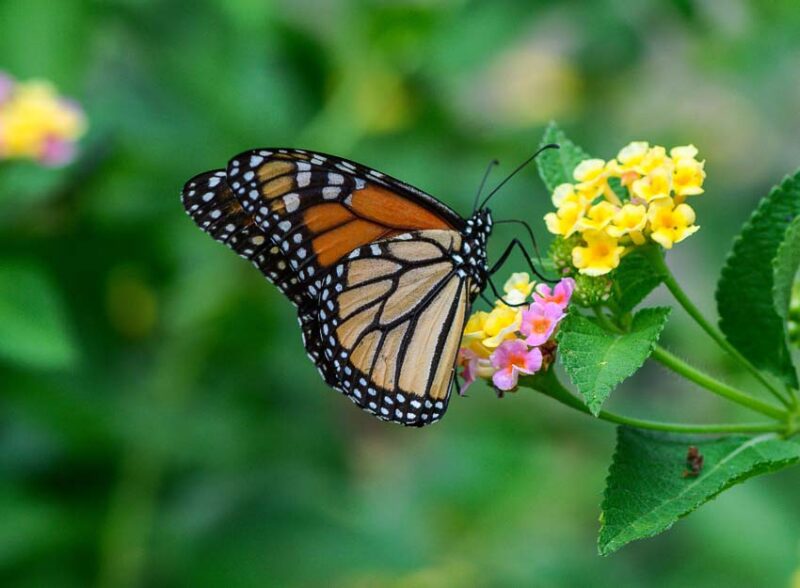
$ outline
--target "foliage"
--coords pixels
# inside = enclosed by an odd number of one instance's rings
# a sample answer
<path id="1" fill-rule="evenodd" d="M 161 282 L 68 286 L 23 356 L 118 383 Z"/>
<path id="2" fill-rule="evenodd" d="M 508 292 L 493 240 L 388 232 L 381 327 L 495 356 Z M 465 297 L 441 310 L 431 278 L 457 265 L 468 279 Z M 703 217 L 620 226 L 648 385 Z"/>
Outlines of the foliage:
<path id="1" fill-rule="evenodd" d="M 637 249 L 632 251 L 623 258 L 619 267 L 614 270 L 612 278 L 615 292 L 614 301 L 621 312 L 629 312 L 639 304 L 656 288 L 661 284 L 663 277 L 659 271 L 653 267 L 648 258 L 648 252 Z M 661 255 L 660 251 L 656 253 L 657 255 Z"/>
<path id="2" fill-rule="evenodd" d="M 43 273 L 42 269 L 33 265 L 6 262 L 0 265 L 0 355 L 11 361 L 33 368 L 61 369 L 72 366 L 76 359 L 76 349 L 64 316 L 62 305 L 52 283 Z"/>
<path id="3" fill-rule="evenodd" d="M 552 144 L 558 145 L 559 149 L 545 150 L 538 158 L 537 165 L 540 176 L 548 191 L 552 192 L 561 184 L 574 182 L 573 173 L 575 168 L 582 160 L 589 159 L 589 155 L 571 141 L 555 122 L 550 122 L 540 142 L 540 148 Z"/>
<path id="4" fill-rule="evenodd" d="M 800 213 L 791 223 L 787 229 L 782 243 L 779 247 L 773 262 L 774 280 L 774 286 L 773 295 L 775 310 L 782 319 L 787 320 L 790 307 L 794 281 L 800 267 Z"/>
<path id="5" fill-rule="evenodd" d="M 609 554 L 631 541 L 655 535 L 671 527 L 678 519 L 687 515 L 721 492 L 754 476 L 775 471 L 800 461 L 800 443 L 783 441 L 772 434 L 755 437 L 732 436 L 714 439 L 662 434 L 621 427 L 618 431 L 617 447 L 609 473 L 602 509 L 602 527 L 599 540 L 600 554 Z M 699 472 L 693 472 L 687 464 L 687 454 L 690 447 L 696 447 L 704 460 Z"/>
<path id="6" fill-rule="evenodd" d="M 755 365 L 769 370 L 793 388 L 798 388 L 798 379 L 786 343 L 785 322 L 776 307 L 773 268 L 778 251 L 787 236 L 787 230 L 794 218 L 800 215 L 800 173 L 787 178 L 762 201 L 736 240 L 720 277 L 717 293 L 721 329 L 732 343 Z M 781 292 L 786 292 L 787 268 L 783 267 Z M 781 259 L 788 259 L 785 249 Z M 780 265 L 791 263 L 787 260 Z"/>
<path id="7" fill-rule="evenodd" d="M 575 387 L 583 395 L 590 410 L 596 415 L 612 390 L 638 370 L 650 355 L 666 324 L 671 308 L 648 308 L 640 311 L 633 318 L 630 328 L 625 332 L 611 332 L 596 322 L 576 312 L 571 312 L 561 326 L 559 333 L 560 358 Z"/>

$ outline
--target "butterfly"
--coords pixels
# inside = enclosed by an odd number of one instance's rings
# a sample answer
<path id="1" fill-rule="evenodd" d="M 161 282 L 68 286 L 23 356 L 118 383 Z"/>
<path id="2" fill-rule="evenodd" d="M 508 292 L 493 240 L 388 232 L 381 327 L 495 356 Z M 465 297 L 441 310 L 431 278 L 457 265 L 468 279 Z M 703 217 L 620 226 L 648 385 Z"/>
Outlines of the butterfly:
<path id="1" fill-rule="evenodd" d="M 296 306 L 304 346 L 327 385 L 343 393 L 363 409 L 381 419 L 419 428 L 437 421 L 445 414 L 451 393 L 462 332 L 472 304 L 515 245 L 524 248 L 516 238 L 492 269 L 487 263 L 487 243 L 493 227 L 493 216 L 484 201 L 467 220 L 433 197 L 408 184 L 363 165 L 331 155 L 299 149 L 253 149 L 233 157 L 225 168 L 202 173 L 189 180 L 181 191 L 184 208 L 201 229 L 249 260 Z M 537 155 L 533 156 L 502 182 L 490 196 Z"/>

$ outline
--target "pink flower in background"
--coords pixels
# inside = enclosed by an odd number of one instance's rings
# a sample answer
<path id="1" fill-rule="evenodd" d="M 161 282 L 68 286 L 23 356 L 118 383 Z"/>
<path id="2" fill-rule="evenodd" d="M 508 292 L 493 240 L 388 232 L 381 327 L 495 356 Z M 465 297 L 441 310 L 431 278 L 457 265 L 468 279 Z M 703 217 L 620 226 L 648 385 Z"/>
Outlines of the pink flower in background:
<path id="1" fill-rule="evenodd" d="M 76 152 L 76 142 L 86 133 L 86 118 L 78 103 L 61 96 L 51 84 L 45 81 L 33 81 L 19 82 L 0 71 L 0 159 L 20 159 L 34 160 L 46 166 L 62 166 L 73 160 Z"/>
<path id="2" fill-rule="evenodd" d="M 492 377 L 492 381 L 496 388 L 505 391 L 511 390 L 517 386 L 519 374 L 528 375 L 533 374 L 541 368 L 543 359 L 541 351 L 537 348 L 529 349 L 525 342 L 518 339 L 504 341 L 492 354 L 489 359 L 496 370 Z"/>
<path id="3" fill-rule="evenodd" d="M 531 305 L 528 310 L 522 312 L 522 323 L 520 327 L 520 332 L 526 336 L 525 343 L 532 346 L 536 346 L 544 344 L 552 335 L 559 321 L 565 316 L 563 308 L 556 303 L 550 302 L 542 304 L 537 302 Z"/>
<path id="4" fill-rule="evenodd" d="M 0 104 L 6 102 L 10 97 L 12 93 L 14 86 L 14 81 L 11 77 L 4 73 L 0 71 Z"/>
<path id="5" fill-rule="evenodd" d="M 75 142 L 64 140 L 56 136 L 50 136 L 44 139 L 39 157 L 40 161 L 44 164 L 50 166 L 60 166 L 68 163 L 75 157 Z"/>
<path id="6" fill-rule="evenodd" d="M 549 285 L 542 283 L 537 285 L 533 297 L 536 303 L 544 304 L 548 303 L 557 304 L 563 311 L 567 307 L 575 288 L 575 280 L 570 278 L 563 279 L 551 289 Z"/>

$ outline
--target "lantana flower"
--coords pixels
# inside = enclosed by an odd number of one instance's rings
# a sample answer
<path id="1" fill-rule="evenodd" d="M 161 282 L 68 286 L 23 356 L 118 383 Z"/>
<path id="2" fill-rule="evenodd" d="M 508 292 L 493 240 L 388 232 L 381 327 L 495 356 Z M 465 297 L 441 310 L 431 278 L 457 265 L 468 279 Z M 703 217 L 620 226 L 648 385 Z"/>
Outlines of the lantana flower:
<path id="1" fill-rule="evenodd" d="M 604 200 L 594 205 L 588 210 L 586 215 L 578 221 L 578 227 L 583 231 L 590 230 L 599 231 L 605 229 L 611 222 L 617 212 L 617 208 L 612 204 Z"/>
<path id="2" fill-rule="evenodd" d="M 620 238 L 629 235 L 635 245 L 641 245 L 646 241 L 642 234 L 647 222 L 647 208 L 643 205 L 636 205 L 628 203 L 621 207 L 615 214 L 610 225 L 607 228 L 607 232 L 611 237 Z"/>
<path id="3" fill-rule="evenodd" d="M 644 158 L 647 154 L 649 150 L 649 143 L 642 141 L 636 141 L 630 143 L 619 151 L 616 159 L 618 163 L 621 172 L 636 172 L 641 165 Z"/>
<path id="4" fill-rule="evenodd" d="M 677 146 L 668 151 L 662 146 L 653 146 L 643 141 L 634 141 L 622 148 L 613 160 L 588 159 L 578 164 L 573 173 L 576 182 L 558 185 L 551 197 L 557 210 L 544 216 L 548 230 L 560 238 L 557 264 L 566 276 L 575 271 L 587 276 L 601 276 L 613 271 L 631 248 L 654 242 L 667 249 L 697 231 L 693 210 L 684 203 L 687 197 L 702 194 L 705 179 L 704 162 L 697 159 L 698 151 L 694 145 Z M 619 186 L 611 187 L 610 178 L 617 178 Z"/>
<path id="5" fill-rule="evenodd" d="M 531 375 L 538 371 L 542 365 L 542 353 L 538 347 L 530 348 L 522 340 L 510 340 L 505 342 L 491 355 L 491 363 L 496 370 L 492 376 L 492 383 L 500 390 L 511 390 L 517 386 L 519 374 Z"/>
<path id="6" fill-rule="evenodd" d="M 488 313 L 484 326 L 484 332 L 487 337 L 481 342 L 486 348 L 493 349 L 500 345 L 504 340 L 513 338 L 514 332 L 518 330 L 521 322 L 521 312 L 519 308 L 507 306 L 499 301 L 493 310 Z"/>
<path id="7" fill-rule="evenodd" d="M 554 206 L 558 209 L 568 202 L 577 204 L 581 207 L 585 208 L 592 199 L 587 194 L 576 189 L 575 185 L 569 183 L 565 183 L 556 187 L 552 195 L 551 200 Z"/>
<path id="8" fill-rule="evenodd" d="M 46 82 L 37 81 L 25 82 L 16 82 L 5 74 L 0 74 L 0 158 L 15 159 L 34 159 L 45 165 L 56 166 L 66 164 L 74 158 L 76 141 L 86 132 L 86 121 L 83 112 L 77 104 L 58 95 L 53 86 Z"/>
<path id="9" fill-rule="evenodd" d="M 622 253 L 625 248 L 620 245 L 617 239 L 602 231 L 591 231 L 584 234 L 585 246 L 575 247 L 572 252 L 572 261 L 574 266 L 584 274 L 592 276 L 604 275 L 614 269 L 619 265 Z"/>
<path id="10" fill-rule="evenodd" d="M 574 169 L 573 176 L 578 183 L 576 187 L 580 191 L 589 194 L 591 198 L 595 197 L 603 192 L 607 179 L 606 162 L 601 159 L 589 159 L 583 161 Z"/>
<path id="11" fill-rule="evenodd" d="M 662 168 L 654 170 L 647 175 L 633 182 L 631 190 L 632 194 L 642 201 L 648 204 L 655 201 L 669 198 L 672 187 L 672 171 Z"/>
<path id="12" fill-rule="evenodd" d="M 528 310 L 522 312 L 522 319 L 520 329 L 521 334 L 526 336 L 525 342 L 529 345 L 534 346 L 538 346 L 543 344 L 550 338 L 559 322 L 564 316 L 563 309 L 558 305 L 554 303 L 537 303 L 531 304 Z"/>
<path id="13" fill-rule="evenodd" d="M 493 366 L 489 357 L 482 357 L 470 348 L 460 348 L 458 358 L 458 365 L 463 368 L 461 374 L 463 382 L 461 386 L 461 393 L 464 394 L 474 381 L 479 378 L 491 378 L 494 372 Z"/>
<path id="14" fill-rule="evenodd" d="M 579 224 L 585 213 L 585 206 L 575 202 L 566 201 L 555 213 L 548 213 L 544 218 L 548 230 L 552 233 L 566 237 L 570 236 L 578 230 Z"/>
<path id="15" fill-rule="evenodd" d="M 571 278 L 564 278 L 552 288 L 547 284 L 543 283 L 536 285 L 533 297 L 534 301 L 540 304 L 555 304 L 563 311 L 565 310 L 575 289 L 575 280 Z"/>
<path id="16" fill-rule="evenodd" d="M 576 284 L 572 278 L 564 278 L 552 288 L 545 284 L 534 284 L 526 272 L 514 273 L 507 281 L 504 288 L 506 295 L 516 298 L 522 306 L 514 309 L 499 301 L 489 312 L 477 311 L 469 318 L 465 327 L 457 362 L 463 382 L 461 389 L 462 393 L 478 378 L 492 381 L 495 388 L 500 392 L 514 390 L 520 375 L 529 375 L 546 368 L 552 363 L 555 351 L 554 337 L 559 323 L 564 317 Z M 527 307 L 523 304 L 530 301 L 532 295 L 533 300 Z"/>
<path id="17" fill-rule="evenodd" d="M 704 191 L 702 187 L 705 178 L 704 163 L 691 159 L 679 159 L 676 163 L 673 180 L 674 191 L 677 199 L 702 194 Z"/>
<path id="18" fill-rule="evenodd" d="M 651 207 L 648 212 L 651 229 L 651 238 L 667 249 L 671 249 L 674 244 L 680 242 L 697 231 L 699 227 L 695 224 L 695 211 L 686 203 L 675 206 L 673 202 L 669 201 L 664 203 L 660 203 Z"/>
<path id="19" fill-rule="evenodd" d="M 531 294 L 534 288 L 535 284 L 531 279 L 527 272 L 518 272 L 512 274 L 508 280 L 504 284 L 503 289 L 505 293 L 504 299 L 511 304 L 522 304 Z"/>

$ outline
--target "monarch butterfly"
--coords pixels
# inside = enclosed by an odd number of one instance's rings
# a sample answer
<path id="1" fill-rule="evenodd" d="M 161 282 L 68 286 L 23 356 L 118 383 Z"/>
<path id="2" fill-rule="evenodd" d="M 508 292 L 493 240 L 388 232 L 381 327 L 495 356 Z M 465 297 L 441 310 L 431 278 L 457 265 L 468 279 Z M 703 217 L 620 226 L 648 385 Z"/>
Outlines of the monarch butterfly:
<path id="1" fill-rule="evenodd" d="M 521 242 L 515 238 L 495 265 L 488 267 L 486 247 L 494 223 L 486 203 L 498 189 L 542 150 L 523 163 L 478 206 L 479 190 L 473 215 L 467 220 L 433 197 L 390 176 L 345 159 L 304 149 L 252 149 L 231 159 L 227 168 L 198 174 L 186 183 L 181 194 L 184 208 L 200 228 L 254 264 L 296 306 L 304 345 L 326 383 L 378 418 L 411 426 L 424 426 L 440 419 L 448 407 L 461 335 L 470 306 L 485 287 L 492 274 Z"/>

